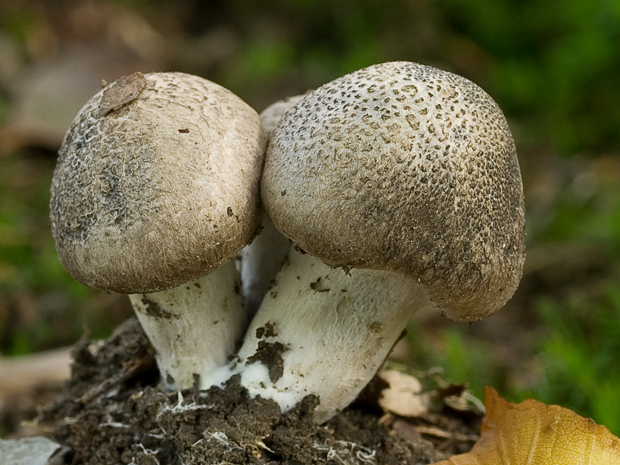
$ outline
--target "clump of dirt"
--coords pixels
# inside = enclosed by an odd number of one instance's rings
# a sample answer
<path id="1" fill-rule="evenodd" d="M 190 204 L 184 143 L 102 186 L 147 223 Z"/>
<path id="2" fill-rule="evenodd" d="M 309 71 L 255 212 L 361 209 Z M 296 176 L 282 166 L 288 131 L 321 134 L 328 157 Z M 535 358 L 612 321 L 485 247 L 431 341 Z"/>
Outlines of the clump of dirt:
<path id="1" fill-rule="evenodd" d="M 158 388 L 159 377 L 152 349 L 136 320 L 132 317 L 105 342 L 80 341 L 73 351 L 72 376 L 57 399 L 43 409 L 37 421 L 42 428 L 47 428 L 64 447 L 53 463 L 58 464 L 120 465 L 197 464 L 220 463 L 243 464 L 408 464 L 432 463 L 471 449 L 479 418 L 450 416 L 438 411 L 420 419 L 408 420 L 381 412 L 373 401 L 374 392 L 370 388 L 364 397 L 366 402 L 359 401 L 325 424 L 316 426 L 311 414 L 319 399 L 309 395 L 292 411 L 282 415 L 276 402 L 259 398 L 252 399 L 233 377 L 223 389 L 214 388 L 202 392 L 197 389 L 169 393 Z"/>

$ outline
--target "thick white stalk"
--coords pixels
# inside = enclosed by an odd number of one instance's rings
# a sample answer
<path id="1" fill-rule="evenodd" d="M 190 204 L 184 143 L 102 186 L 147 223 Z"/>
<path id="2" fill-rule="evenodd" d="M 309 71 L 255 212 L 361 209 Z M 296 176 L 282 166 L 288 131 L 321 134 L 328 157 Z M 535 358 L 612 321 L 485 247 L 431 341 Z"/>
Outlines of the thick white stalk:
<path id="1" fill-rule="evenodd" d="M 417 309 L 430 304 L 424 288 L 406 277 L 392 272 L 353 269 L 348 272 L 328 266 L 318 259 L 308 254 L 301 255 L 293 249 L 249 327 L 242 346 L 238 353 L 238 362 L 233 371 L 241 372 L 241 383 L 253 397 L 257 395 L 275 400 L 285 412 L 309 394 L 316 394 L 321 400 L 314 416 L 318 422 L 326 421 L 349 404 L 379 369 L 404 329 L 409 318 Z"/>
<path id="2" fill-rule="evenodd" d="M 171 389 L 185 389 L 191 387 L 194 381 L 194 374 L 200 375 L 201 379 L 209 376 L 212 371 L 226 364 L 247 326 L 247 322 L 239 289 L 237 270 L 233 260 L 210 274 L 199 279 L 168 290 L 147 294 L 133 294 L 129 296 L 140 323 L 156 351 L 156 358 L 164 385 Z"/>

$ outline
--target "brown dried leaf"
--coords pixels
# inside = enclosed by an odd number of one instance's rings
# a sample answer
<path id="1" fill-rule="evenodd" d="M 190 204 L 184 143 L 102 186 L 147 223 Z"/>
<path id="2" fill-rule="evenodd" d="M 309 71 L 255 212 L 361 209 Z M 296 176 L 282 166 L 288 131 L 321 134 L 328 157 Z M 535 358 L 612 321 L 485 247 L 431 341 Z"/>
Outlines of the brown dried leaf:
<path id="1" fill-rule="evenodd" d="M 620 465 L 620 439 L 612 435 L 607 428 L 600 426 L 568 409 L 555 405 L 548 405 L 529 399 L 517 404 L 510 403 L 500 397 L 494 389 L 487 387 L 485 391 L 486 416 L 483 420 L 480 439 L 469 453 L 458 455 L 446 461 L 439 462 L 434 465 L 518 465 L 522 464 L 563 465 Z"/>
<path id="2" fill-rule="evenodd" d="M 104 116 L 109 113 L 118 109 L 138 98 L 140 94 L 147 85 L 147 81 L 142 72 L 136 72 L 128 76 L 124 76 L 120 78 L 104 90 L 100 103 L 100 116 Z"/>
<path id="3" fill-rule="evenodd" d="M 389 387 L 383 390 L 378 401 L 379 405 L 384 411 L 389 412 L 406 417 L 417 417 L 429 412 L 430 400 L 428 393 L 422 393 L 422 386 L 417 378 L 395 370 L 386 370 L 378 374 L 379 377 L 388 383 Z"/>

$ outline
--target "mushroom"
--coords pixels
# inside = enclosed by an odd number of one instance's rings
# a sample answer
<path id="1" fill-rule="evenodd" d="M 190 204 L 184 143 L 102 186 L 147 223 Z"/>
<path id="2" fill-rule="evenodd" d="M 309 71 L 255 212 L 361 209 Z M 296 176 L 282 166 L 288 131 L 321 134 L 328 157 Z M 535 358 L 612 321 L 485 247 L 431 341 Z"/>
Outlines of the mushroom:
<path id="1" fill-rule="evenodd" d="M 267 214 L 263 211 L 261 227 L 261 231 L 253 241 L 239 253 L 239 269 L 246 313 L 250 318 L 255 314 L 268 288 L 280 269 L 291 246 L 289 239 L 281 234 L 275 227 Z M 270 105 L 259 114 L 268 133 L 272 134 L 284 114 L 304 97 L 299 95 L 280 100 Z"/>
<path id="2" fill-rule="evenodd" d="M 501 308 L 513 294 L 521 278 L 524 261 L 524 209 L 522 184 L 515 146 L 505 117 L 490 96 L 472 82 L 449 72 L 410 62 L 394 62 L 375 65 L 338 78 L 314 91 L 286 113 L 269 141 L 261 187 L 263 203 L 276 228 L 296 244 L 246 332 L 236 368 L 250 394 L 274 399 L 286 411 L 310 393 L 321 399 L 314 416 L 319 423 L 327 420 L 350 403 L 382 365 L 412 315 L 422 307 L 434 307 L 452 319 L 464 321 L 478 320 Z"/>
<path id="3" fill-rule="evenodd" d="M 154 347 L 163 382 L 168 388 L 184 389 L 192 386 L 195 374 L 205 377 L 211 370 L 226 363 L 247 325 L 239 290 L 238 274 L 233 259 L 255 234 L 260 222 L 259 183 L 267 136 L 258 114 L 230 91 L 205 79 L 181 73 L 135 73 L 107 86 L 89 100 L 76 116 L 62 143 L 51 187 L 50 214 L 52 231 L 61 263 L 76 280 L 94 288 L 128 294 L 137 316 Z"/>

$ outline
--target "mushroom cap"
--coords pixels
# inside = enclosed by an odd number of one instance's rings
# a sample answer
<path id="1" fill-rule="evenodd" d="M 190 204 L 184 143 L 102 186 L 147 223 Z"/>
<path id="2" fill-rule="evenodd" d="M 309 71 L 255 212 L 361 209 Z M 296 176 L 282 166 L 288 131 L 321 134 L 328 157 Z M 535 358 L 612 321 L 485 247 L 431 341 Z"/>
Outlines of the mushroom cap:
<path id="1" fill-rule="evenodd" d="M 522 184 L 515 146 L 506 120 L 496 103 L 479 87 L 462 77 L 427 66 L 406 62 L 392 62 L 372 66 L 341 77 L 312 92 L 286 113 L 271 138 L 267 152 L 261 187 L 263 203 L 277 228 L 306 251 L 332 266 L 376 269 L 403 273 L 425 286 L 432 301 L 452 319 L 477 320 L 500 308 L 513 294 L 521 278 L 524 261 L 524 208 Z"/>
<path id="2" fill-rule="evenodd" d="M 264 109 L 260 114 L 262 120 L 265 127 L 269 133 L 273 132 L 281 120 L 283 115 L 291 108 L 304 98 L 305 94 L 303 95 L 290 96 L 275 102 Z"/>
<path id="3" fill-rule="evenodd" d="M 111 84 L 91 98 L 76 116 L 62 143 L 52 182 L 50 208 L 51 227 L 60 261 L 74 278 L 87 285 L 105 290 L 126 293 L 139 293 L 160 291 L 206 275 L 234 257 L 249 241 L 260 222 L 259 182 L 266 144 L 267 134 L 258 114 L 242 100 L 226 89 L 205 79 L 181 73 L 135 73 Z"/>

